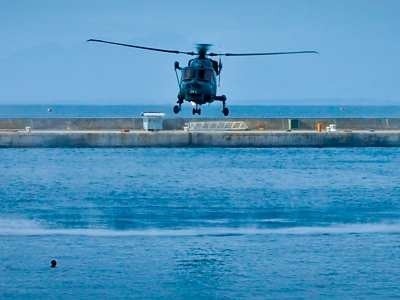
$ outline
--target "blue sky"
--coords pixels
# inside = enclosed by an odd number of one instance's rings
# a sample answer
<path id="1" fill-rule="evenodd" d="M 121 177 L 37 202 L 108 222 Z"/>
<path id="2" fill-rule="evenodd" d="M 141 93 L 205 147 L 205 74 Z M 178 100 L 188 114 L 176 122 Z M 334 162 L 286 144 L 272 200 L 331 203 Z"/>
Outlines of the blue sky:
<path id="1" fill-rule="evenodd" d="M 134 1 L 22 1 L 0 0 L 0 104 L 48 103 L 71 104 L 171 104 L 176 101 L 177 88 L 172 63 L 177 60 L 184 64 L 188 57 L 181 55 L 155 53 L 115 46 L 85 43 L 87 38 L 97 38 L 173 49 L 192 50 L 196 42 L 214 43 L 213 51 L 242 52 L 247 51 L 318 50 L 321 55 L 299 55 L 272 57 L 229 57 L 224 59 L 221 93 L 227 94 L 231 104 L 400 104 L 400 17 L 400 2 L 395 0 L 369 1 L 365 0 L 335 1 L 301 0 L 253 1 Z"/>

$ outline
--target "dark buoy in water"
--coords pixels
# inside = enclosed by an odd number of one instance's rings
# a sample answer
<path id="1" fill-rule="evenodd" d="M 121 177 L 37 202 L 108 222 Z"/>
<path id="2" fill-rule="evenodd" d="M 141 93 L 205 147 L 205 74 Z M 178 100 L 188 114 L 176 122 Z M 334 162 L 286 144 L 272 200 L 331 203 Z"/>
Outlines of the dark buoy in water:
<path id="1" fill-rule="evenodd" d="M 48 113 L 49 111 L 49 113 L 53 111 L 53 110 L 50 106 L 47 110 Z"/>
<path id="2" fill-rule="evenodd" d="M 51 268 L 56 268 L 57 264 L 57 262 L 54 258 L 52 261 L 51 259 Z"/>

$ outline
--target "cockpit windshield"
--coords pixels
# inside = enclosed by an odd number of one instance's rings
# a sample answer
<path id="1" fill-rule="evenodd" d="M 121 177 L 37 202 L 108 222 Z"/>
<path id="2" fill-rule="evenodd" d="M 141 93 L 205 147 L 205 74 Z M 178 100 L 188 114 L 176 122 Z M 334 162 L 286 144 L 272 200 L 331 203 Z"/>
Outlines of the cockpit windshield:
<path id="1" fill-rule="evenodd" d="M 212 77 L 212 69 L 199 69 L 187 67 L 182 70 L 182 80 L 186 81 L 187 80 L 197 79 L 199 80 L 206 81 L 210 81 Z"/>
<path id="2" fill-rule="evenodd" d="M 211 79 L 212 74 L 212 70 L 210 69 L 199 69 L 198 72 L 198 79 L 201 80 L 206 81 L 210 81 Z"/>
<path id="3" fill-rule="evenodd" d="M 184 68 L 182 71 L 182 80 L 191 80 L 195 78 L 195 75 L 196 71 L 195 73 L 196 70 L 192 68 Z"/>

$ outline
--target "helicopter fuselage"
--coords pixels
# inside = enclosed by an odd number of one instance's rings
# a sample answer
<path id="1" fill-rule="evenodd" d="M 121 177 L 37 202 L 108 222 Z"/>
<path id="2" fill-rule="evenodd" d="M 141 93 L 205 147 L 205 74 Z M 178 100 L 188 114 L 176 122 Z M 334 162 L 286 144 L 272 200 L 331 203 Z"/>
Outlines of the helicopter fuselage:
<path id="1" fill-rule="evenodd" d="M 216 95 L 217 91 L 217 77 L 220 73 L 221 69 L 221 64 L 216 61 L 201 55 L 199 57 L 189 60 L 187 67 L 179 68 L 179 63 L 175 61 L 175 72 L 177 69 L 181 71 L 180 79 L 178 78 L 179 89 L 177 105 L 173 107 L 176 114 L 180 112 L 182 103 L 185 101 L 191 102 L 194 107 L 191 113 L 200 115 L 201 111 L 201 105 L 211 103 L 216 100 L 222 102 L 223 106 L 223 113 L 226 117 L 229 113 L 229 109 L 225 106 L 226 99 L 226 95 L 218 96 Z"/>
<path id="2" fill-rule="evenodd" d="M 216 72 L 213 67 L 213 60 L 206 58 L 202 59 L 196 58 L 189 61 L 188 66 L 180 69 L 181 71 L 181 77 L 179 83 L 179 91 L 178 98 L 187 101 L 200 105 L 213 102 L 215 99 L 217 88 Z"/>

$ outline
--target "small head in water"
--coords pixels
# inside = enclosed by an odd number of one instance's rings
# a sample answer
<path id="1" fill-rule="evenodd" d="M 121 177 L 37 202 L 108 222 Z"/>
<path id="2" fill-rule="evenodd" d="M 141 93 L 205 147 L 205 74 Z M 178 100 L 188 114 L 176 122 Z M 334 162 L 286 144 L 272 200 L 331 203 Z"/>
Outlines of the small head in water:
<path id="1" fill-rule="evenodd" d="M 54 258 L 52 261 L 51 259 L 51 268 L 55 268 L 57 266 L 57 262 Z"/>

